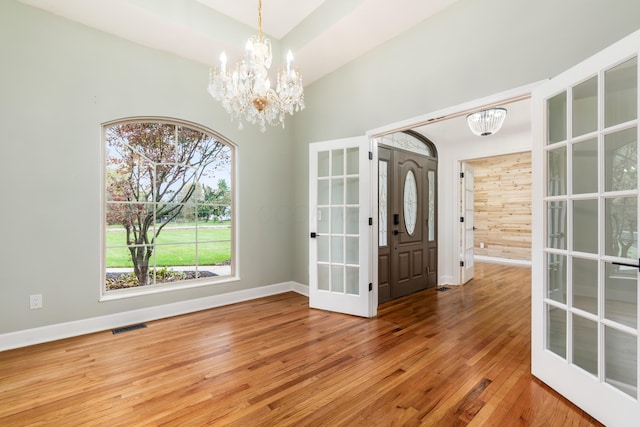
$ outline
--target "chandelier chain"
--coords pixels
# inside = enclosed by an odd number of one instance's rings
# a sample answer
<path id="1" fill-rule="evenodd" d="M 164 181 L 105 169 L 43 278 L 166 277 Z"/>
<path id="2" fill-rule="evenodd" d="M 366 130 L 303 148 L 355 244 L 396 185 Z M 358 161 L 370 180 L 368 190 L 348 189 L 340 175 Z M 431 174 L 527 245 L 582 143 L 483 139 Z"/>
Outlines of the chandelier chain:
<path id="1" fill-rule="evenodd" d="M 259 0 L 258 7 L 258 21 L 259 31 L 258 40 L 261 41 L 263 40 L 262 25 L 262 11 L 261 13 L 262 7 L 262 0 Z"/>

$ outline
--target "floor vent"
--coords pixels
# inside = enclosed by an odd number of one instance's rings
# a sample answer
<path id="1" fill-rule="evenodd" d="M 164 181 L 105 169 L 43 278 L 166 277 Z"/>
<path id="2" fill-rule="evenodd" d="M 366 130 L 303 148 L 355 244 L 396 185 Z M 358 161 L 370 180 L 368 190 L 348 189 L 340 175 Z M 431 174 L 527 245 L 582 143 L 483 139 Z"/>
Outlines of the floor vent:
<path id="1" fill-rule="evenodd" d="M 134 330 L 146 328 L 147 326 L 146 324 L 142 323 L 141 324 L 137 324 L 118 328 L 112 330 L 113 335 L 126 332 Z"/>
<path id="2" fill-rule="evenodd" d="M 446 287 L 442 286 L 440 286 L 435 289 L 440 292 L 444 292 L 450 290 L 451 288 Z"/>

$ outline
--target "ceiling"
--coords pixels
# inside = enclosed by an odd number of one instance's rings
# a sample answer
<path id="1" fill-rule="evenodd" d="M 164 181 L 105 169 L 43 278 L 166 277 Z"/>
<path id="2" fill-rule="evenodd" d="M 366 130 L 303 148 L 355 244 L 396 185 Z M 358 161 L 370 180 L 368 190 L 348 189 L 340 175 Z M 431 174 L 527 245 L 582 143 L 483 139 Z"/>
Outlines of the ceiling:
<path id="1" fill-rule="evenodd" d="M 258 33 L 258 0 L 18 0 L 24 3 L 83 24 L 146 46 L 165 51 L 208 65 L 216 64 L 222 50 L 240 56 L 246 39 Z M 262 6 L 263 32 L 274 41 L 279 41 L 284 52 L 290 48 L 294 51 L 296 64 L 303 73 L 304 81 L 307 85 L 448 7 L 459 0 L 264 0 Z M 275 66 L 285 61 L 280 61 L 274 60 Z"/>
<path id="2" fill-rule="evenodd" d="M 242 56 L 246 39 L 258 34 L 258 0 L 17 0 L 23 3 L 113 35 L 207 65 L 215 65 L 221 52 L 226 51 L 231 63 Z M 459 0 L 262 0 L 263 33 L 285 52 L 290 48 L 294 51 L 295 64 L 302 72 L 305 85 L 312 83 L 388 40 L 408 30 L 454 4 Z M 464 115 L 415 129 L 435 141 L 445 139 L 452 142 L 469 138 L 470 132 L 466 125 Z M 530 126 L 530 107 L 528 101 L 508 106 L 509 113 L 501 134 L 504 135 Z M 274 57 L 274 65 L 281 65 Z"/>

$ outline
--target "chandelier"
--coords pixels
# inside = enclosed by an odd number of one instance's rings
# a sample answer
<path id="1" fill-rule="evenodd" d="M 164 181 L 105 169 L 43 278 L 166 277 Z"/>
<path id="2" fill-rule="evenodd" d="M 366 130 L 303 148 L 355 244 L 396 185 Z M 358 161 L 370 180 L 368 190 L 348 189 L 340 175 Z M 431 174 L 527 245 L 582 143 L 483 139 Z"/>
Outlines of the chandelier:
<path id="1" fill-rule="evenodd" d="M 474 134 L 480 136 L 487 136 L 495 133 L 500 130 L 505 119 L 507 111 L 505 108 L 493 108 L 469 114 L 467 117 L 467 122 L 469 127 Z"/>
<path id="2" fill-rule="evenodd" d="M 208 90 L 212 97 L 221 103 L 228 113 L 239 121 L 239 129 L 243 128 L 243 120 L 260 126 L 262 133 L 266 130 L 266 124 L 273 125 L 281 124 L 284 129 L 284 116 L 304 109 L 304 97 L 301 73 L 293 65 L 293 53 L 288 51 L 286 66 L 278 71 L 274 90 L 271 86 L 268 73 L 272 62 L 271 42 L 262 36 L 262 0 L 258 1 L 258 18 L 259 32 L 257 38 L 252 37 L 248 39 L 245 48 L 245 58 L 235 66 L 234 70 L 227 70 L 227 57 L 224 51 L 220 56 L 220 66 L 210 70 Z"/>

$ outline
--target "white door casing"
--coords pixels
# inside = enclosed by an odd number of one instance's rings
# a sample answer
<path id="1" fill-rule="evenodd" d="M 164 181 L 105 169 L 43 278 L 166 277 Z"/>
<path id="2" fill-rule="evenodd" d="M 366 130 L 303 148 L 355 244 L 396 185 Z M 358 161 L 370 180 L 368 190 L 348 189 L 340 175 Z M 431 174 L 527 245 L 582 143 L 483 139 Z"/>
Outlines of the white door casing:
<path id="1" fill-rule="evenodd" d="M 377 293 L 372 272 L 374 249 L 372 204 L 371 199 L 373 165 L 370 141 L 366 136 L 313 143 L 309 147 L 309 214 L 309 303 L 309 307 L 367 317 L 375 317 L 377 310 Z"/>
<path id="2" fill-rule="evenodd" d="M 637 60 L 640 49 L 640 30 L 533 90 L 532 213 L 532 373 L 595 418 L 609 426 L 637 425 L 640 415 L 638 396 L 639 345 L 638 334 L 638 269 L 614 263 L 637 265 L 638 183 L 638 71 Z"/>
<path id="3" fill-rule="evenodd" d="M 461 162 L 461 218 L 460 229 L 461 243 L 460 247 L 462 251 L 460 257 L 461 264 L 460 269 L 460 284 L 464 284 L 473 278 L 474 274 L 474 222 L 473 218 L 474 212 L 474 169 L 466 162 Z"/>

